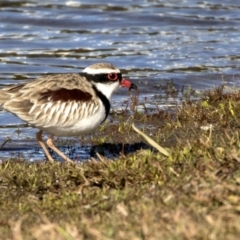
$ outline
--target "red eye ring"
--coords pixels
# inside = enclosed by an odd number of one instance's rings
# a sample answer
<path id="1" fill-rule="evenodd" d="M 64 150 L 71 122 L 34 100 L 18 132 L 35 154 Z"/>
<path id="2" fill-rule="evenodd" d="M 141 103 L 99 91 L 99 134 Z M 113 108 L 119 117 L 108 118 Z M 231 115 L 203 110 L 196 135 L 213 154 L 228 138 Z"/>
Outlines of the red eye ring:
<path id="1" fill-rule="evenodd" d="M 107 76 L 108 80 L 115 81 L 118 79 L 118 75 L 115 73 L 109 73 Z"/>

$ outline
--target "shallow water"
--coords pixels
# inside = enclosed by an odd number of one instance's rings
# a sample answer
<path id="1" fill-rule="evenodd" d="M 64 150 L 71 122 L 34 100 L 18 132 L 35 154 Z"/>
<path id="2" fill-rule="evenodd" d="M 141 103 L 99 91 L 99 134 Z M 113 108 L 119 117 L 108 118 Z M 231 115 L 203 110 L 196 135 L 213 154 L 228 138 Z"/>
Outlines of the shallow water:
<path id="1" fill-rule="evenodd" d="M 141 99 L 147 97 L 147 104 L 150 108 L 155 106 L 155 100 L 160 107 L 172 105 L 177 99 L 169 99 L 157 100 L 153 98 L 154 94 L 165 94 L 157 87 L 160 83 L 173 81 L 177 90 L 189 85 L 198 90 L 209 88 L 225 83 L 229 85 L 239 85 L 240 81 L 239 67 L 240 57 L 240 2 L 236 0 L 229 0 L 221 3 L 217 0 L 200 1 L 192 0 L 165 1 L 141 0 L 116 1 L 109 3 L 111 1 L 60 1 L 54 0 L 49 3 L 45 1 L 3 1 L 0 4 L 0 82 L 1 86 L 27 81 L 45 73 L 78 72 L 90 64 L 101 61 L 111 62 L 121 69 L 123 73 L 139 86 L 141 93 Z M 42 157 L 41 149 L 38 156 L 34 150 L 39 148 L 33 141 L 36 130 L 24 126 L 20 120 L 8 113 L 0 111 L 1 142 L 8 136 L 20 144 L 20 153 L 29 154 L 34 152 L 33 159 Z M 128 97 L 127 92 L 121 89 L 113 98 L 113 109 L 125 107 L 126 103 L 120 104 L 120 102 Z M 9 150 L 0 152 L 0 157 L 7 157 L 13 153 Z M 22 134 L 15 134 L 19 127 Z M 7 143 L 5 148 L 10 147 L 12 143 Z M 23 143 L 30 149 L 24 148 Z M 13 149 L 15 154 L 15 143 Z M 90 155 L 86 151 L 86 156 Z"/>

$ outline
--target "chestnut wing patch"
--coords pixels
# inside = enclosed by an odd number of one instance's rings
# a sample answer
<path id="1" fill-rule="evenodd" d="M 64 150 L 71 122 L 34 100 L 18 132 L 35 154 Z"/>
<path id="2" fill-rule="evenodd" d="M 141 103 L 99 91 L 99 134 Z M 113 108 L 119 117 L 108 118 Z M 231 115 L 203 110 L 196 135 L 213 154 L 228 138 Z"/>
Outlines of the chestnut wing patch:
<path id="1" fill-rule="evenodd" d="M 68 101 L 81 101 L 86 102 L 91 100 L 93 96 L 88 92 L 83 91 L 79 89 L 71 89 L 59 88 L 61 89 L 53 90 L 49 90 L 40 93 L 41 98 L 39 99 L 42 100 L 49 99 L 54 102 L 57 101 L 67 102 Z"/>

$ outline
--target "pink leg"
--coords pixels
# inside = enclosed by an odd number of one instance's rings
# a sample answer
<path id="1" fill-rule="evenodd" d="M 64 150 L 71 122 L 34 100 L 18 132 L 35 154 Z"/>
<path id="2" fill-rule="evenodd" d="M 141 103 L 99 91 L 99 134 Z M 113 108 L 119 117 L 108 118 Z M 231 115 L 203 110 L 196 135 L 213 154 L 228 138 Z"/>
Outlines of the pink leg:
<path id="1" fill-rule="evenodd" d="M 51 156 L 42 140 L 42 132 L 43 132 L 41 129 L 40 131 L 36 133 L 36 137 L 39 144 L 41 146 L 45 153 L 47 157 L 47 158 L 50 162 L 54 162 L 53 158 Z"/>
<path id="2" fill-rule="evenodd" d="M 55 136 L 51 134 L 46 143 L 48 146 L 49 147 L 54 151 L 66 161 L 69 162 L 73 163 L 74 162 L 70 159 L 63 153 L 58 149 L 56 148 L 53 142 L 53 137 Z"/>

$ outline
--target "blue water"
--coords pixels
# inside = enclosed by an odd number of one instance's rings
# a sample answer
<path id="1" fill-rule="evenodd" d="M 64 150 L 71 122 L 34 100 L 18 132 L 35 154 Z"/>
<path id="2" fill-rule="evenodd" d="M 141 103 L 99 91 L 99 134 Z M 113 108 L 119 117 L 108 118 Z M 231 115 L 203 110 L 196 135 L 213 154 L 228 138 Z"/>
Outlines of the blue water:
<path id="1" fill-rule="evenodd" d="M 138 85 L 141 92 L 140 101 L 147 96 L 146 106 L 152 107 L 157 104 L 161 107 L 172 105 L 177 99 L 166 99 L 157 101 L 151 97 L 157 94 L 164 94 L 157 86 L 163 82 L 173 81 L 176 89 L 191 85 L 194 89 L 199 90 L 210 88 L 224 83 L 231 86 L 239 86 L 240 82 L 239 66 L 240 60 L 240 1 L 236 0 L 221 1 L 215 0 L 200 1 L 192 0 L 181 0 L 155 1 L 151 0 L 99 1 L 34 1 L 3 1 L 0 4 L 0 86 L 23 82 L 36 78 L 44 73 L 78 72 L 90 64 L 102 61 L 111 62 L 121 69 L 125 76 L 131 78 L 134 83 Z M 33 150 L 37 145 L 34 139 L 36 130 L 25 125 L 18 119 L 9 113 L 1 111 L 0 118 L 1 142 L 8 136 L 16 140 L 11 143 L 7 143 L 5 147 L 18 144 L 23 149 L 23 142 L 29 142 L 28 146 Z M 113 109 L 119 109 L 126 106 L 120 101 L 128 99 L 128 91 L 121 90 L 113 97 Z M 9 156 L 9 151 L 0 151 L 0 157 Z M 15 134 L 19 127 L 22 134 Z M 25 154 L 30 151 L 24 149 Z M 40 152 L 40 158 L 44 155 Z"/>

